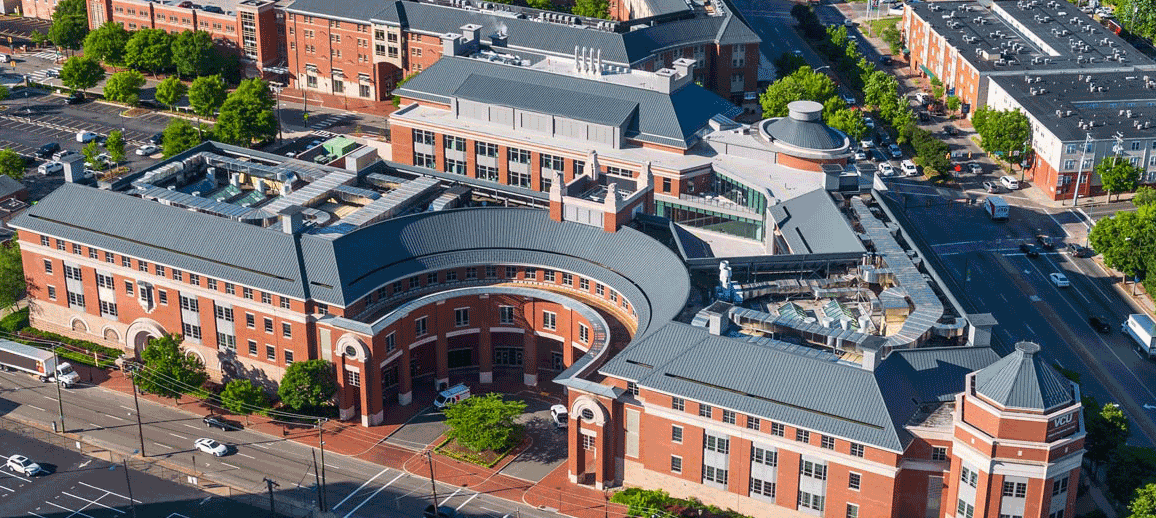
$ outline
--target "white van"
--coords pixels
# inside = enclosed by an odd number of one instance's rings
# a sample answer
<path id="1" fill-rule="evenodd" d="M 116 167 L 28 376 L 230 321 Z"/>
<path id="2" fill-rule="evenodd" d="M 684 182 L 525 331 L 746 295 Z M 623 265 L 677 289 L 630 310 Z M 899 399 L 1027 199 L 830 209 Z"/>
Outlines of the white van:
<path id="1" fill-rule="evenodd" d="M 1019 181 L 1012 176 L 1006 175 L 999 178 L 1002 185 L 1010 190 L 1015 190 L 1019 188 Z"/>
<path id="2" fill-rule="evenodd" d="M 46 162 L 40 165 L 38 169 L 39 174 L 44 175 L 49 175 L 54 174 L 59 172 L 63 172 L 63 166 L 60 162 L 53 161 L 49 162 Z"/>
<path id="3" fill-rule="evenodd" d="M 471 395 L 469 387 L 459 384 L 440 392 L 436 397 L 434 403 L 435 408 L 442 409 L 451 404 L 459 402 L 470 397 Z"/>
<path id="4" fill-rule="evenodd" d="M 10 55 L 6 54 L 0 54 L 0 63 L 8 63 L 12 62 L 12 58 Z"/>
<path id="5" fill-rule="evenodd" d="M 988 196 L 984 201 L 983 206 L 985 211 L 992 220 L 1007 220 L 1010 214 L 1009 205 L 1004 199 L 998 196 Z"/>

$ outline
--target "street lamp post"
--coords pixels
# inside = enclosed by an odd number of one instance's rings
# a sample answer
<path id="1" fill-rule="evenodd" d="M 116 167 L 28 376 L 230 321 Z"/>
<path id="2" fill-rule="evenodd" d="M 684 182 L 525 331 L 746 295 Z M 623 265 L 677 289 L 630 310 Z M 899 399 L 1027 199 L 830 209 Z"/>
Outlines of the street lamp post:
<path id="1" fill-rule="evenodd" d="M 61 425 L 61 433 L 65 433 L 66 431 L 63 408 L 61 382 L 59 378 L 59 369 L 60 361 L 57 352 L 56 346 L 53 346 L 54 366 L 53 379 L 56 385 L 58 396 L 57 398 Z"/>
<path id="2" fill-rule="evenodd" d="M 1083 172 L 1085 160 L 1087 153 L 1092 141 L 1091 133 L 1086 133 L 1086 139 L 1085 139 L 1079 166 L 1077 173 L 1077 180 L 1073 197 L 1073 207 L 1077 207 L 1080 188 L 1083 176 Z"/>

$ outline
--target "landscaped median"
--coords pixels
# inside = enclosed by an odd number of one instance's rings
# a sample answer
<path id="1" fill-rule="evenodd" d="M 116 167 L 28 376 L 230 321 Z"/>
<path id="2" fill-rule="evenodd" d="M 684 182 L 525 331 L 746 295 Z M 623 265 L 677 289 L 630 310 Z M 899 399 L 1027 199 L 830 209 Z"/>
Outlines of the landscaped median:
<path id="1" fill-rule="evenodd" d="M 451 458 L 487 467 L 493 467 L 515 450 L 522 450 L 531 442 L 521 426 L 514 422 L 514 418 L 521 414 L 527 406 L 525 402 L 515 400 L 509 401 L 496 392 L 468 398 L 445 408 L 446 422 L 450 429 L 445 435 L 445 439 L 434 450 Z"/>

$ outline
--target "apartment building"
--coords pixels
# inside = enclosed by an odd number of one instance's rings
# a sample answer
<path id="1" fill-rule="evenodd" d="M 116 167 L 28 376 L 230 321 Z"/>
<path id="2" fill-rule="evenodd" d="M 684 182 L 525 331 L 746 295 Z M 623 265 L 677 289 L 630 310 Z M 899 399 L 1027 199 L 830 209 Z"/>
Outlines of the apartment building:
<path id="1" fill-rule="evenodd" d="M 653 71 L 671 66 L 679 58 L 695 59 L 694 77 L 709 90 L 755 111 L 759 60 L 758 37 L 721 2 L 708 12 L 682 4 L 681 10 L 668 5 L 659 15 L 623 21 L 609 21 L 469 0 L 452 2 L 395 0 L 381 5 L 350 0 L 297 0 L 284 8 L 286 23 L 288 85 L 312 102 L 333 106 L 347 106 L 388 101 L 393 88 L 403 78 L 428 69 L 445 54 L 444 37 L 447 33 L 459 34 L 465 44 L 522 63 L 537 63 L 549 58 L 573 57 L 580 52 L 598 58 L 607 67 Z"/>
<path id="2" fill-rule="evenodd" d="M 997 109 L 1019 109 L 1027 115 L 1032 127 L 1033 156 L 1024 173 L 1031 183 L 1054 200 L 1073 200 L 1080 196 L 1105 194 L 1100 178 L 1094 171 L 1095 165 L 1106 158 L 1117 157 L 1141 169 L 1140 184 L 1156 184 L 1156 127 L 1151 123 L 1156 112 L 1149 100 L 1156 86 L 1156 73 L 1136 72 L 1060 74 L 993 77 L 988 94 L 989 104 Z"/>
<path id="3" fill-rule="evenodd" d="M 915 2 L 906 4 L 900 28 L 910 52 L 909 65 L 914 72 L 941 80 L 948 95 L 956 95 L 962 100 L 964 114 L 987 104 L 991 78 L 1008 76 L 1126 72 L 1156 69 L 1154 62 L 1069 3 L 1053 0 L 1002 0 L 987 3 L 971 2 Z"/>

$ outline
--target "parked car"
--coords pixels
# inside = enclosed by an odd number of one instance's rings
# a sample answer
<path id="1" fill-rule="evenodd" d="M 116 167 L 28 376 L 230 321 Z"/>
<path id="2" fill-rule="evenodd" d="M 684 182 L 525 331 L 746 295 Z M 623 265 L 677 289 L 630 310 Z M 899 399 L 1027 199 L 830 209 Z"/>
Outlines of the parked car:
<path id="1" fill-rule="evenodd" d="M 893 166 L 888 162 L 882 162 L 879 166 L 879 171 L 880 175 L 885 176 L 892 176 L 896 174 Z"/>
<path id="2" fill-rule="evenodd" d="M 864 117 L 863 119 L 864 123 L 868 129 L 874 129 L 875 127 L 875 123 L 871 117 Z"/>
<path id="3" fill-rule="evenodd" d="M 1088 320 L 1090 326 L 1097 332 L 1101 334 L 1111 334 L 1111 326 L 1104 317 L 1096 315 L 1091 315 Z"/>
<path id="4" fill-rule="evenodd" d="M 893 62 L 891 57 L 889 56 L 884 55 L 879 58 L 879 63 L 882 65 L 886 66 L 890 66 Z"/>
<path id="5" fill-rule="evenodd" d="M 910 160 L 903 160 L 900 165 L 900 167 L 903 172 L 904 176 L 918 176 L 919 174 L 916 164 Z"/>
<path id="6" fill-rule="evenodd" d="M 871 149 L 873 146 L 873 142 L 870 140 L 863 140 L 861 141 L 860 142 L 860 149 L 864 150 L 865 151 Z"/>
<path id="7" fill-rule="evenodd" d="M 872 149 L 869 153 L 870 158 L 877 162 L 883 162 L 887 160 L 886 155 L 880 150 L 876 149 Z"/>
<path id="8" fill-rule="evenodd" d="M 568 412 L 566 406 L 559 404 L 554 404 L 550 409 L 551 419 L 557 428 L 567 428 Z"/>
<path id="9" fill-rule="evenodd" d="M 61 148 L 58 142 L 51 142 L 43 145 L 36 151 L 36 156 L 40 158 L 47 158 L 56 152 L 60 151 Z"/>
<path id="10" fill-rule="evenodd" d="M 897 144 L 893 143 L 888 146 L 888 150 L 892 158 L 902 158 L 903 154 L 901 149 Z"/>
<path id="11" fill-rule="evenodd" d="M 1023 253 L 1028 257 L 1032 258 L 1039 257 L 1040 254 L 1038 249 L 1033 245 L 1029 243 L 1025 242 L 1019 245 L 1019 250 Z"/>
<path id="12" fill-rule="evenodd" d="M 1070 283 L 1065 274 L 1057 272 L 1052 272 L 1054 273 L 1049 274 L 1049 278 L 1056 287 L 1063 288 L 1069 287 Z"/>
<path id="13" fill-rule="evenodd" d="M 999 182 L 1005 187 L 1010 190 L 1015 190 L 1019 188 L 1019 184 L 1018 180 L 1011 176 L 1006 175 L 1000 177 Z"/>
<path id="14" fill-rule="evenodd" d="M 76 142 L 83 143 L 87 143 L 95 139 L 99 136 L 95 133 L 90 131 L 80 131 L 76 133 Z"/>
<path id="15" fill-rule="evenodd" d="M 42 175 L 49 175 L 63 172 L 63 165 L 59 162 L 53 161 L 42 163 L 38 168 L 38 173 Z"/>
<path id="16" fill-rule="evenodd" d="M 1068 250 L 1074 257 L 1083 258 L 1091 257 L 1094 255 L 1094 251 L 1090 248 L 1079 245 L 1075 243 L 1069 243 L 1068 246 Z"/>
<path id="17" fill-rule="evenodd" d="M 996 193 L 1000 192 L 1000 188 L 998 184 L 994 182 L 990 181 L 983 181 L 982 184 L 986 192 L 991 193 Z"/>
<path id="18" fill-rule="evenodd" d="M 79 154 L 75 151 L 69 150 L 61 150 L 55 153 L 54 153 L 52 157 L 54 161 L 62 161 L 62 159 L 74 154 Z"/>
<path id="19" fill-rule="evenodd" d="M 852 28 L 855 26 L 855 22 L 853 20 L 849 19 L 845 19 L 843 23 L 844 26 L 848 28 Z"/>
<path id="20" fill-rule="evenodd" d="M 149 143 L 160 146 L 163 142 L 164 135 L 162 131 L 161 133 L 157 133 L 151 136 L 148 140 Z"/>
<path id="21" fill-rule="evenodd" d="M 968 169 L 972 174 L 979 175 L 983 173 L 983 169 L 981 165 L 975 162 L 968 164 Z"/>
<path id="22" fill-rule="evenodd" d="M 155 145 L 151 144 L 146 144 L 139 147 L 135 152 L 136 155 L 141 156 L 150 156 L 158 152 L 159 148 Z"/>
<path id="23" fill-rule="evenodd" d="M 12 57 L 8 54 L 0 54 L 0 63 L 9 63 L 12 61 Z"/>
<path id="24" fill-rule="evenodd" d="M 41 466 L 25 456 L 17 454 L 9 457 L 6 464 L 7 468 L 12 471 L 27 476 L 34 476 L 40 473 L 42 470 Z"/>
<path id="25" fill-rule="evenodd" d="M 1055 250 L 1058 240 L 1055 238 L 1044 234 L 1040 234 L 1036 236 L 1037 241 L 1042 248 L 1046 250 Z"/>
<path id="26" fill-rule="evenodd" d="M 959 132 L 954 126 L 950 125 L 946 125 L 943 129 L 943 130 L 947 135 L 952 136 L 956 136 L 960 133 Z"/>
<path id="27" fill-rule="evenodd" d="M 197 450 L 219 457 L 223 456 L 228 453 L 228 447 L 224 444 L 209 438 L 199 438 L 194 443 Z"/>
<path id="28" fill-rule="evenodd" d="M 859 150 L 854 153 L 854 161 L 866 161 L 868 158 L 868 153 L 862 150 Z"/>
<path id="29" fill-rule="evenodd" d="M 85 99 L 84 93 L 79 91 L 73 91 L 66 99 L 66 104 L 73 105 L 83 103 Z"/>
<path id="30" fill-rule="evenodd" d="M 217 428 L 223 431 L 232 431 L 241 429 L 240 425 L 228 420 L 221 416 L 215 415 L 204 416 L 202 421 L 208 428 Z"/>
<path id="31" fill-rule="evenodd" d="M 45 76 L 48 78 L 59 78 L 59 70 L 55 69 L 50 69 L 45 72 Z"/>

